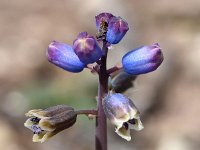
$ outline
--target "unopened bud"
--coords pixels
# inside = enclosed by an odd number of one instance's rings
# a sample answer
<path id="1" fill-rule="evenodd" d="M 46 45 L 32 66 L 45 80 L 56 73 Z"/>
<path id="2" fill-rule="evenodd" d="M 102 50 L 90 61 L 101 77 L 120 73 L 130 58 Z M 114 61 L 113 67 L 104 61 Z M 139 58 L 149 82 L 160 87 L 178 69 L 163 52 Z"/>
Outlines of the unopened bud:
<path id="1" fill-rule="evenodd" d="M 70 46 L 66 44 L 55 41 L 53 41 L 48 47 L 47 56 L 48 60 L 55 65 L 67 71 L 75 73 L 81 72 L 84 68 L 85 66 L 86 65 L 82 63 L 74 52 L 74 51 L 71 46 Z"/>
<path id="2" fill-rule="evenodd" d="M 81 62 L 83 62 L 85 64 L 93 63 L 97 61 L 101 58 L 102 54 L 101 48 L 98 45 L 98 44 L 93 36 L 88 35 L 88 33 L 86 32 L 81 32 L 78 36 L 76 40 L 74 40 L 73 45 L 73 47 L 74 51 L 79 58 Z"/>
<path id="3" fill-rule="evenodd" d="M 108 26 L 108 30 L 106 35 L 106 39 L 109 43 L 114 44 L 115 44 L 119 43 L 129 29 L 128 24 L 127 22 L 120 17 L 113 17 L 109 22 Z"/>
<path id="4" fill-rule="evenodd" d="M 129 52 L 123 56 L 122 61 L 123 67 L 125 72 L 132 75 L 137 75 L 146 73 L 151 72 L 155 70 L 159 67 L 163 60 L 163 55 L 160 47 L 157 43 L 150 46 L 144 46 L 140 48 L 135 49 Z"/>

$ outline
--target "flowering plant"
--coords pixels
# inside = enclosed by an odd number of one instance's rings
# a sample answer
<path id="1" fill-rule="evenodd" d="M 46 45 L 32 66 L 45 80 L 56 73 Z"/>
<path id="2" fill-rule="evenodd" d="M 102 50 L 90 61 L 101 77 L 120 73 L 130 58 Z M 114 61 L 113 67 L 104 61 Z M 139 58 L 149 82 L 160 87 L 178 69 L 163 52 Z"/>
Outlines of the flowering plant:
<path id="1" fill-rule="evenodd" d="M 128 141 L 131 141 L 130 128 L 139 131 L 143 129 L 143 125 L 140 119 L 140 114 L 138 110 L 131 99 L 121 93 L 133 86 L 133 81 L 136 79 L 137 75 L 148 73 L 157 69 L 163 61 L 163 55 L 160 47 L 158 43 L 153 44 L 149 46 L 144 46 L 130 51 L 123 56 L 121 65 L 117 65 L 109 69 L 106 66 L 108 49 L 112 44 L 116 44 L 120 42 L 126 34 L 129 29 L 128 24 L 125 20 L 120 17 L 117 17 L 110 13 L 101 13 L 95 17 L 96 21 L 96 25 L 98 32 L 95 37 L 90 35 L 86 32 L 79 33 L 77 39 L 75 39 L 72 46 L 56 41 L 50 43 L 47 50 L 47 59 L 53 64 L 67 71 L 75 73 L 81 72 L 85 68 L 90 69 L 92 73 L 96 73 L 99 77 L 98 95 L 97 102 L 97 110 L 74 110 L 72 107 L 64 105 L 53 106 L 44 110 L 40 109 L 30 110 L 26 115 L 28 118 L 24 124 L 28 128 L 33 131 L 34 135 L 33 138 L 33 142 L 43 142 L 58 133 L 74 125 L 78 115 L 84 114 L 89 116 L 92 115 L 96 116 L 96 150 L 107 150 L 107 133 L 106 118 L 108 118 L 115 127 L 115 132 L 120 136 Z M 101 49 L 98 43 L 102 43 L 103 47 Z"/>

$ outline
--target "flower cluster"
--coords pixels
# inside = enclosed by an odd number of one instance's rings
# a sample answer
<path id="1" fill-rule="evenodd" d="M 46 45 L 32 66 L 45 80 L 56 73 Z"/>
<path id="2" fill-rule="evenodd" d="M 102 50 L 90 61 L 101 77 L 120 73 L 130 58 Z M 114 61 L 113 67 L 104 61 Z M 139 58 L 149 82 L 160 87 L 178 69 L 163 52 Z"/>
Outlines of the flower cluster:
<path id="1" fill-rule="evenodd" d="M 102 64 L 105 70 L 106 68 L 106 61 L 108 46 L 119 43 L 126 34 L 129 29 L 128 23 L 120 17 L 114 16 L 113 14 L 104 12 L 96 16 L 95 15 L 97 32 L 96 37 L 84 32 L 79 33 L 71 46 L 57 41 L 54 41 L 49 44 L 47 52 L 47 57 L 50 62 L 59 67 L 67 71 L 75 73 L 81 72 L 85 67 L 100 75 L 104 74 L 105 80 L 107 80 L 110 76 L 109 85 L 109 91 L 105 91 L 102 105 L 106 116 L 115 126 L 115 130 L 118 135 L 127 140 L 131 140 L 130 129 L 134 129 L 138 131 L 144 128 L 140 119 L 139 112 L 131 99 L 121 93 L 133 86 L 132 81 L 136 79 L 137 75 L 148 73 L 158 69 L 164 58 L 161 49 L 158 43 L 147 46 L 143 46 L 139 48 L 131 50 L 123 56 L 120 67 L 116 67 L 106 70 L 101 71 Z M 34 134 L 33 141 L 38 142 L 43 142 L 50 137 L 71 126 L 76 122 L 76 114 L 73 108 L 61 105 L 59 106 L 52 107 L 46 110 L 32 110 L 27 113 L 27 117 L 31 117 L 24 123 L 26 127 L 32 130 Z M 103 42 L 103 48 L 101 49 L 98 42 Z"/>
<path id="2" fill-rule="evenodd" d="M 78 37 L 74 41 L 72 46 L 60 42 L 54 41 L 49 45 L 47 53 L 48 60 L 52 63 L 61 68 L 70 72 L 77 73 L 82 71 L 89 64 L 97 62 L 104 55 L 101 49 L 98 44 L 97 40 L 86 32 L 82 32 L 78 34 Z M 146 73 L 151 72 L 157 69 L 163 60 L 163 56 L 159 44 L 155 43 L 155 44 L 149 46 L 145 46 L 132 50 L 123 56 L 122 63 L 124 71 L 129 74 L 133 75 L 137 75 Z M 112 44 L 116 44 L 120 42 L 126 33 L 129 29 L 128 24 L 125 20 L 120 17 L 117 17 L 109 13 L 101 13 L 95 17 L 96 19 L 96 26 L 99 34 L 96 36 L 99 42 L 99 38 L 106 41 L 109 45 Z"/>

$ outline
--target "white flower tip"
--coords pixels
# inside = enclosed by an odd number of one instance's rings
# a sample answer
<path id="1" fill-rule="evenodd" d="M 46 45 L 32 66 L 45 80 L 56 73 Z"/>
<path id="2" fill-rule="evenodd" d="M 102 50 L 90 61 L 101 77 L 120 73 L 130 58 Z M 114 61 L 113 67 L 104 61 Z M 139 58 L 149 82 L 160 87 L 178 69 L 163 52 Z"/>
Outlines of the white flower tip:
<path id="1" fill-rule="evenodd" d="M 127 129 L 124 127 L 120 127 L 122 128 L 116 128 L 115 132 L 121 137 L 124 139 L 126 139 L 128 141 L 132 140 L 131 139 L 130 133 L 130 129 L 129 128 Z"/>
<path id="2" fill-rule="evenodd" d="M 120 136 L 123 138 L 127 140 L 127 141 L 131 141 L 131 135 L 130 137 L 124 136 L 125 137 Z"/>
<path id="3" fill-rule="evenodd" d="M 32 140 L 33 142 L 37 142 L 44 143 L 46 141 L 52 136 L 50 132 L 44 133 L 46 132 L 39 134 L 34 134 Z"/>
<path id="4" fill-rule="evenodd" d="M 144 127 L 139 117 L 136 121 L 136 124 L 132 125 L 133 124 L 130 124 L 130 128 L 136 130 L 137 131 L 141 131 Z"/>

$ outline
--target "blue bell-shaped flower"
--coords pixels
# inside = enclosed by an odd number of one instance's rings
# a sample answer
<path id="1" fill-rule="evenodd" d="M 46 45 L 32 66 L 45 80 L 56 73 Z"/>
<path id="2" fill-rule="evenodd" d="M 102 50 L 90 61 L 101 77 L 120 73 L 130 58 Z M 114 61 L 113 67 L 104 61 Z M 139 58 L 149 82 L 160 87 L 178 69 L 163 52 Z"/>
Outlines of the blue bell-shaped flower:
<path id="1" fill-rule="evenodd" d="M 127 97 L 125 95 L 118 93 L 114 93 L 116 94 L 109 94 L 105 97 L 103 101 L 103 105 L 104 111 L 107 117 L 111 122 L 111 123 L 115 125 L 115 132 L 120 136 L 128 141 L 132 140 L 131 139 L 130 133 L 130 129 L 133 129 L 139 131 L 143 129 L 144 128 L 141 121 L 139 116 L 139 112 L 132 101 Z"/>
<path id="2" fill-rule="evenodd" d="M 155 44 L 154 44 L 150 46 L 144 46 L 140 48 L 135 49 L 129 52 L 123 56 L 122 61 L 124 71 L 128 73 L 129 74 L 136 75 L 143 74 L 154 71 L 155 70 L 159 67 L 162 62 L 164 58 L 160 47 L 156 42 Z"/>

